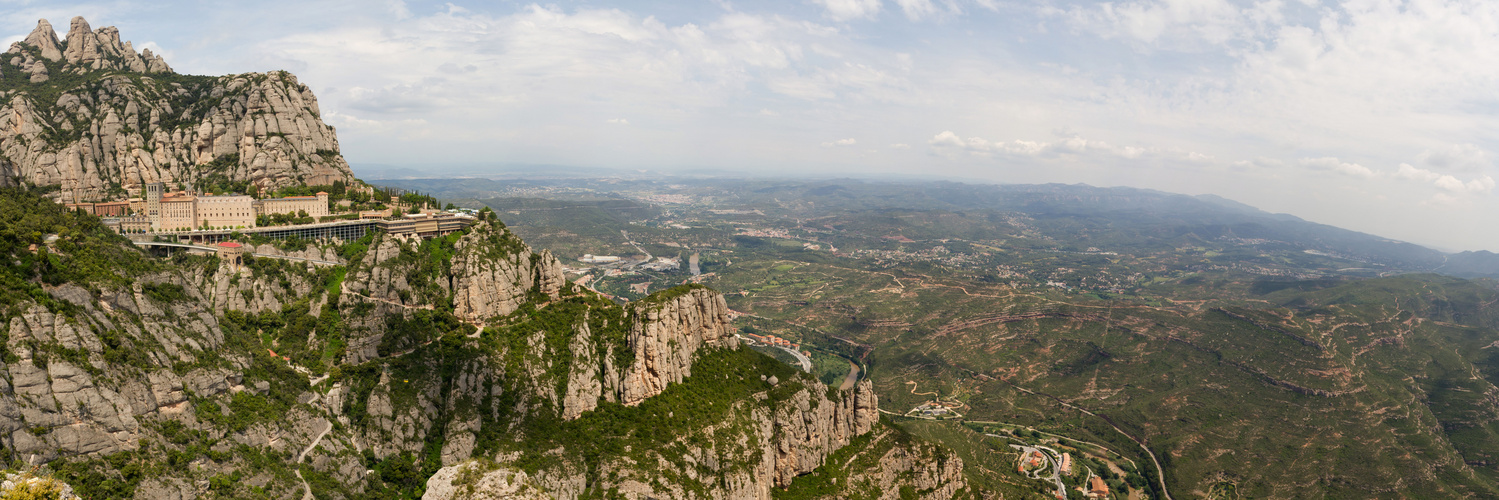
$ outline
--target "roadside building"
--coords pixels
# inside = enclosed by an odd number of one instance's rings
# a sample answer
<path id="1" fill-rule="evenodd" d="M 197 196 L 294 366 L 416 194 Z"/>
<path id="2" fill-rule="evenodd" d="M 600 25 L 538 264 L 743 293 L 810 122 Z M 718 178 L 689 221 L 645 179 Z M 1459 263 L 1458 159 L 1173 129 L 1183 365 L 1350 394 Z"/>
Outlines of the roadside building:
<path id="1" fill-rule="evenodd" d="M 383 221 L 381 227 L 391 234 L 415 234 L 423 238 L 429 238 L 446 235 L 465 228 L 474 222 L 474 218 L 465 215 L 445 214 L 407 214 L 396 220 Z"/>
<path id="2" fill-rule="evenodd" d="M 81 210 L 90 214 L 102 217 L 116 217 L 126 215 L 130 210 L 130 202 L 120 201 L 122 202 L 80 203 L 69 203 L 64 205 L 68 208 L 75 210 Z"/>
<path id="3" fill-rule="evenodd" d="M 241 244 L 234 242 L 221 242 L 215 247 L 216 254 L 223 263 L 232 265 L 237 268 L 243 264 L 242 258 L 244 250 Z"/>
<path id="4" fill-rule="evenodd" d="M 1089 479 L 1089 485 L 1088 496 L 1097 499 L 1103 499 L 1108 497 L 1109 491 L 1108 487 L 1104 480 L 1098 476 L 1091 476 Z"/>
<path id="5" fill-rule="evenodd" d="M 1073 467 L 1070 453 L 1064 452 L 1060 461 L 1059 470 L 1062 475 L 1071 475 Z"/>

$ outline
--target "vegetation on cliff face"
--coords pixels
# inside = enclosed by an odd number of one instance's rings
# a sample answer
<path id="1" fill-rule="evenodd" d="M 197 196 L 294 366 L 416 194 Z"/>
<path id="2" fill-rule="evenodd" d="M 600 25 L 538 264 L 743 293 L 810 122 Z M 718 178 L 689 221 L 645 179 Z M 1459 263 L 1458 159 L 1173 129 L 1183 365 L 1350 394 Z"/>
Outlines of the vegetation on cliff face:
<path id="1" fill-rule="evenodd" d="M 269 258 L 251 258 L 238 269 L 209 256 L 150 257 L 100 226 L 95 218 L 63 209 L 35 192 L 6 188 L 0 191 L 0 244 L 8 264 L 0 270 L 6 286 L 0 325 L 8 325 L 0 381 L 21 397 L 0 397 L 0 434 L 6 463 L 41 451 L 59 476 L 87 498 L 186 496 L 229 498 L 296 496 L 306 483 L 319 498 L 413 498 L 422 495 L 428 477 L 446 464 L 481 456 L 519 468 L 584 498 L 638 495 L 639 480 L 688 497 L 721 494 L 728 474 L 769 482 L 759 454 L 771 449 L 798 451 L 803 444 L 769 445 L 765 429 L 782 425 L 764 420 L 833 404 L 853 410 L 853 392 L 824 391 L 815 379 L 749 349 L 704 348 L 691 358 L 691 375 L 632 407 L 609 401 L 606 391 L 588 392 L 588 384 L 619 384 L 617 371 L 640 363 L 630 342 L 643 314 L 564 282 L 559 293 L 540 288 L 551 276 L 534 276 L 519 308 L 480 327 L 455 318 L 451 298 L 456 254 L 512 260 L 520 252 L 539 264 L 520 273 L 556 273 L 495 219 L 466 233 L 422 241 L 396 241 L 382 234 L 324 249 L 320 242 L 282 251 L 323 251 L 350 259 L 347 266 L 320 267 Z M 74 428 L 92 433 L 85 444 L 63 440 Z M 662 295 L 680 301 L 702 287 L 685 287 Z M 564 416 L 565 407 L 590 402 L 580 416 Z"/>
<path id="2" fill-rule="evenodd" d="M 147 258 L 126 240 L 102 226 L 97 218 L 70 210 L 39 195 L 36 191 L 13 187 L 0 189 L 0 258 L 5 259 L 0 269 L 0 308 L 11 308 L 27 300 L 35 301 L 56 311 L 68 307 L 64 302 L 55 300 L 43 290 L 43 286 L 73 283 L 92 288 L 127 285 L 138 275 L 161 268 L 159 264 Z"/>

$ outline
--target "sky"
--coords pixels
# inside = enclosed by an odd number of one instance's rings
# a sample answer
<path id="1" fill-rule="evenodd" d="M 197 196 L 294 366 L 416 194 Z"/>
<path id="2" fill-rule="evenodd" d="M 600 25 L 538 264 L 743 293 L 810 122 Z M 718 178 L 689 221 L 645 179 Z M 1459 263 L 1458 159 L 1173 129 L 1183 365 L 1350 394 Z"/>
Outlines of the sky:
<path id="1" fill-rule="evenodd" d="M 404 167 L 438 173 L 457 165 L 564 165 L 672 172 L 713 171 L 774 175 L 926 177 L 997 183 L 1079 183 L 1219 195 L 1274 212 L 1446 250 L 1499 250 L 1495 162 L 1499 144 L 1499 2 L 1480 0 L 1121 0 L 1110 2 L 1055 0 L 844 0 L 511 2 L 364 0 L 269 0 L 253 2 L 0 0 L 0 42 L 19 41 L 44 17 L 64 35 L 72 16 L 82 15 L 95 27 L 118 26 L 122 38 L 161 54 L 180 73 L 213 75 L 287 69 L 312 88 L 350 163 Z"/>

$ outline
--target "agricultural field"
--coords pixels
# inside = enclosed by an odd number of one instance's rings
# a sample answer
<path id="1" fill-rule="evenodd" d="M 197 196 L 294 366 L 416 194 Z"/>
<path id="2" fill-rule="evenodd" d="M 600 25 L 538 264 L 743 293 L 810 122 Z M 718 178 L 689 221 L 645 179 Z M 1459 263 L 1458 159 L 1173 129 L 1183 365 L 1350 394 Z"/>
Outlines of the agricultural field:
<path id="1" fill-rule="evenodd" d="M 1351 235 L 1229 212 L 1206 221 L 1174 205 L 1192 203 L 1145 193 L 1069 198 L 1072 188 L 989 199 L 894 197 L 889 186 L 703 183 L 670 187 L 648 182 L 586 183 L 593 199 L 571 190 L 562 200 L 495 198 L 486 200 L 523 239 L 558 254 L 580 282 L 625 301 L 682 282 L 700 282 L 724 293 L 742 331 L 785 338 L 813 352 L 814 375 L 834 381 L 852 365 L 875 385 L 882 411 L 913 433 L 986 463 L 1016 463 L 1016 428 L 1100 447 L 1087 452 L 1126 471 L 1107 477 L 1131 498 L 1157 496 L 1221 498 L 1388 495 L 1495 496 L 1499 489 L 1499 360 L 1494 282 L 1421 273 L 1423 255 L 1405 247 L 1364 242 Z M 1040 493 L 1036 482 L 1007 467 L 972 466 L 973 482 L 1018 494 Z M 575 260 L 584 254 L 621 256 L 621 263 L 593 266 Z M 681 260 L 680 268 L 661 271 L 644 268 L 661 257 Z M 686 262 L 698 256 L 697 274 Z"/>

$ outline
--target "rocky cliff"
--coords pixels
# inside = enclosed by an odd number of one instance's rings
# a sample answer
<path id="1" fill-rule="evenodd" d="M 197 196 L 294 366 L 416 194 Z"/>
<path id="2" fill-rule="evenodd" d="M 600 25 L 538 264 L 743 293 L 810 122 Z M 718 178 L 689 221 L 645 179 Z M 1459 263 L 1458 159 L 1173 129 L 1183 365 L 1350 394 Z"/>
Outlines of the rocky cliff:
<path id="1" fill-rule="evenodd" d="M 334 129 L 321 121 L 317 100 L 309 88 L 287 72 L 278 72 L 209 77 L 178 75 L 158 56 L 147 50 L 137 54 L 129 42 L 121 42 L 118 30 L 108 27 L 93 30 L 82 17 L 73 19 L 66 38 L 60 41 L 46 19 L 23 41 L 14 43 L 0 58 L 0 185 L 23 183 L 61 188 L 52 195 L 63 201 L 105 201 L 119 199 L 145 183 L 159 182 L 201 189 L 245 183 L 267 189 L 355 180 L 340 153 Z"/>
<path id="2" fill-rule="evenodd" d="M 454 314 L 462 320 L 478 323 L 500 316 L 509 315 L 530 299 L 529 293 L 533 291 L 552 299 L 557 298 L 566 282 L 560 262 L 547 250 L 535 253 L 515 236 L 496 221 L 485 220 L 455 243 L 451 275 Z"/>
<path id="3" fill-rule="evenodd" d="M 738 340 L 729 324 L 729 310 L 723 296 L 704 288 L 686 288 L 678 293 L 668 293 L 631 306 L 640 320 L 632 325 L 629 340 L 635 361 L 630 367 L 623 367 L 621 379 L 617 384 L 617 400 L 630 407 L 662 392 L 668 384 L 681 382 L 691 374 L 691 367 L 694 354 L 704 347 L 737 348 Z"/>
<path id="4" fill-rule="evenodd" d="M 0 320 L 6 352 L 0 365 L 0 461 L 46 462 L 85 497 L 296 497 L 311 489 L 319 498 L 398 497 L 419 494 L 430 484 L 472 481 L 555 498 L 765 498 L 831 465 L 829 458 L 882 432 L 870 383 L 842 392 L 769 357 L 738 346 L 722 296 L 701 286 L 676 287 L 623 307 L 566 281 L 550 254 L 533 252 L 488 211 L 467 232 L 426 240 L 381 235 L 295 252 L 349 263 L 340 267 L 258 258 L 236 268 L 211 257 L 177 254 L 167 261 L 146 256 L 93 219 L 10 189 L 0 193 L 0 254 L 15 265 L 0 268 Z M 856 463 L 868 484 L 950 494 L 962 485 L 931 452 L 902 444 Z M 465 495 L 470 489 L 433 487 L 433 495 Z M 57 239 L 42 240 L 43 231 L 61 231 Z M 467 462 L 491 465 L 447 469 Z"/>

